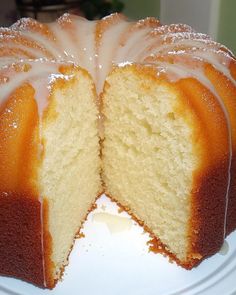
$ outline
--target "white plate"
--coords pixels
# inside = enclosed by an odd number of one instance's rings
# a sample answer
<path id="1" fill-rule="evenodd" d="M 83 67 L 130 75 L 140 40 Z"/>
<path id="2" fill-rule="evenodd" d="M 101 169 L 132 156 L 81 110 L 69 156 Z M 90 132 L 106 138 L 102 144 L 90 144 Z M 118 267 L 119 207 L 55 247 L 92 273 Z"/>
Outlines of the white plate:
<path id="1" fill-rule="evenodd" d="M 116 295 L 191 295 L 195 294 L 208 295 L 236 295 L 236 233 L 231 234 L 227 239 L 229 250 L 226 255 L 217 254 L 206 260 L 198 267 L 190 271 L 185 270 L 167 261 L 169 260 L 159 254 L 155 254 L 148 251 L 148 247 L 146 243 L 149 239 L 148 234 L 143 233 L 143 229 L 134 222 L 125 212 L 118 213 L 118 207 L 103 195 L 97 202 L 98 208 L 90 214 L 85 224 L 83 231 L 86 237 L 77 240 L 74 248 L 70 256 L 70 262 L 66 270 L 63 280 L 57 284 L 56 288 L 52 290 L 43 290 L 22 281 L 10 278 L 0 277 L 0 294 L 23 295 Z"/>

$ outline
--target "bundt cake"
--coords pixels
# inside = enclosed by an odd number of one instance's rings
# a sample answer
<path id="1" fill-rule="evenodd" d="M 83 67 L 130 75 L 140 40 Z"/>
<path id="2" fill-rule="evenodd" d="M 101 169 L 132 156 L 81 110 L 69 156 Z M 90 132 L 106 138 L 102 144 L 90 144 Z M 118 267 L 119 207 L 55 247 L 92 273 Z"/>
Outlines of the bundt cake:
<path id="1" fill-rule="evenodd" d="M 31 19 L 22 19 L 9 28 L 0 29 L 0 234 L 0 274 L 19 278 L 43 287 L 53 288 L 62 273 L 72 247 L 74 238 L 98 196 L 104 192 L 123 207 L 151 233 L 154 245 L 160 247 L 180 265 L 190 269 L 220 249 L 226 236 L 236 229 L 236 61 L 232 53 L 225 47 L 213 41 L 206 35 L 197 33 L 187 25 L 162 25 L 154 17 L 129 23 L 123 16 L 116 14 L 91 22 L 73 15 L 65 14 L 54 23 L 43 24 Z"/>

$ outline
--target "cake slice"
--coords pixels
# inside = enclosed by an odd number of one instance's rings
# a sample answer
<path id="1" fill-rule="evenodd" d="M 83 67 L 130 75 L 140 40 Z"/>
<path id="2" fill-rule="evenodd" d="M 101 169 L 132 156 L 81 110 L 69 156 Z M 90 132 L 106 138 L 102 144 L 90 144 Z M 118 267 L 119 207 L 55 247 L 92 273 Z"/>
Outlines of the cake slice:
<path id="1" fill-rule="evenodd" d="M 87 72 L 77 67 L 69 65 L 58 65 L 56 73 L 44 75 L 40 72 L 40 68 L 37 64 L 39 69 L 36 74 L 40 75 L 39 83 L 33 75 L 29 82 L 24 83 L 15 90 L 1 107 L 0 114 L 0 189 L 0 234 L 1 238 L 0 249 L 0 274 L 21 278 L 42 287 L 52 288 L 61 275 L 73 245 L 73 241 L 97 196 L 101 192 L 100 177 L 100 152 L 97 123 L 98 111 L 96 104 L 95 87 Z M 21 66 L 18 70 L 24 69 L 22 75 L 27 72 L 27 68 Z M 49 72 L 53 70 L 55 64 L 50 66 Z M 44 80 L 40 88 L 40 79 Z M 42 101 L 47 102 L 42 107 Z M 29 68 L 36 66 L 32 64 Z"/>
<path id="2" fill-rule="evenodd" d="M 199 263 L 203 258 L 215 253 L 220 249 L 224 240 L 226 223 L 225 216 L 227 203 L 228 175 L 230 156 L 227 121 L 219 102 L 212 93 L 194 78 L 185 78 L 172 83 L 164 75 L 157 74 L 157 70 L 153 66 L 146 67 L 135 65 L 128 65 L 113 70 L 107 78 L 102 98 L 104 121 L 104 138 L 102 154 L 103 172 L 106 193 L 123 206 L 153 235 L 155 247 L 160 247 L 185 268 L 191 268 Z"/>

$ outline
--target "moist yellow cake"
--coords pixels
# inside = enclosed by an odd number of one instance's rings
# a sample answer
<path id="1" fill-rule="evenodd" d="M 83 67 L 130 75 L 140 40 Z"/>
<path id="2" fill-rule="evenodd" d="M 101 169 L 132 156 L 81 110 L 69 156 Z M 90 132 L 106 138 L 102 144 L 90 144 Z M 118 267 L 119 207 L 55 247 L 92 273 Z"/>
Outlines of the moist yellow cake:
<path id="1" fill-rule="evenodd" d="M 96 199 L 103 191 L 122 206 L 153 235 L 153 243 L 159 246 L 180 265 L 189 269 L 219 250 L 226 236 L 236 228 L 235 152 L 236 134 L 236 59 L 229 50 L 203 34 L 196 33 L 187 25 L 161 25 L 157 19 L 149 18 L 135 22 L 127 22 L 123 16 L 115 14 L 98 21 L 90 22 L 80 17 L 66 14 L 54 23 L 43 24 L 31 19 L 22 19 L 9 28 L 0 28 L 0 206 L 0 273 L 26 280 L 41 287 L 53 288 L 63 272 L 76 235 Z"/>

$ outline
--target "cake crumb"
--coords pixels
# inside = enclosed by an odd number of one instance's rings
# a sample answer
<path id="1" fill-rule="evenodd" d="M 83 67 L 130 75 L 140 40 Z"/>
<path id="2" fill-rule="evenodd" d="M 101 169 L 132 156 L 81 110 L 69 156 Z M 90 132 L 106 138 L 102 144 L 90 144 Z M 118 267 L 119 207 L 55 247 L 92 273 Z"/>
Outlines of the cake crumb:
<path id="1" fill-rule="evenodd" d="M 85 238 L 85 234 L 83 232 L 79 232 L 76 236 L 76 238 L 80 239 L 81 238 Z"/>
<path id="2" fill-rule="evenodd" d="M 95 203 L 90 207 L 92 208 L 88 211 L 90 212 L 96 209 L 98 208 L 96 207 L 98 207 L 96 203 Z"/>
<path id="3" fill-rule="evenodd" d="M 118 211 L 119 215 L 120 213 L 124 212 L 124 209 L 120 207 L 119 206 Z"/>

